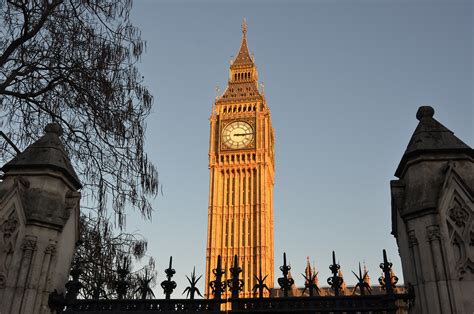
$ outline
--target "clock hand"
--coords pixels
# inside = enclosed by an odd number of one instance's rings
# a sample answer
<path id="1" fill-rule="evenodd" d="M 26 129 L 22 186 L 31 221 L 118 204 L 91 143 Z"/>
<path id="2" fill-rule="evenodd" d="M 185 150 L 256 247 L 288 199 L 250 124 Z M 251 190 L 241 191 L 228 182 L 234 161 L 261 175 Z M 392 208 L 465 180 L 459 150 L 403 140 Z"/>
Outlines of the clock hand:
<path id="1" fill-rule="evenodd" d="M 237 133 L 239 134 L 234 134 L 234 136 L 240 136 L 251 135 L 254 133 Z"/>

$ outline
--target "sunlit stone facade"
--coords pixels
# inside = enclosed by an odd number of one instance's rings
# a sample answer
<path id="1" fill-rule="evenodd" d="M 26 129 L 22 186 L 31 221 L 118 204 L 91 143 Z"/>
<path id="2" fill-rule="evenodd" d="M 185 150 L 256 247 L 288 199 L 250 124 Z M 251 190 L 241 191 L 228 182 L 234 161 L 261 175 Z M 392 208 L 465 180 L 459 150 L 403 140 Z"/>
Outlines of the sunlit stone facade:
<path id="1" fill-rule="evenodd" d="M 231 62 L 228 85 L 224 92 L 216 98 L 210 118 L 209 168 L 210 172 L 207 249 L 206 256 L 206 297 L 211 298 L 213 294 L 208 283 L 214 279 L 212 271 L 216 266 L 218 254 L 222 256 L 222 268 L 226 269 L 225 280 L 230 277 L 229 269 L 236 254 L 239 258 L 239 265 L 243 270 L 241 277 L 244 281 L 244 290 L 240 297 L 253 297 L 252 289 L 256 282 L 254 276 L 267 275 L 266 284 L 271 288 L 274 284 L 274 262 L 273 197 L 274 175 L 274 133 L 271 122 L 270 112 L 263 94 L 263 85 L 259 88 L 257 70 L 253 58 L 249 53 L 247 45 L 247 27 L 244 20 L 242 27 L 243 36 L 240 49 L 237 56 Z"/>

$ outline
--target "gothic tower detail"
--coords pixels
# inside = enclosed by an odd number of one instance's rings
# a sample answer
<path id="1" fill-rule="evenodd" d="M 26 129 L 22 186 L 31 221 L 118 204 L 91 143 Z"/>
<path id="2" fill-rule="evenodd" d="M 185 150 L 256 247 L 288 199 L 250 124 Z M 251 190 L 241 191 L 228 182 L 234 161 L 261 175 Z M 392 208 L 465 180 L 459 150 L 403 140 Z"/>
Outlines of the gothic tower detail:
<path id="1" fill-rule="evenodd" d="M 274 175 L 274 133 L 271 122 L 270 112 L 263 94 L 258 85 L 258 74 L 254 59 L 250 54 L 247 45 L 247 26 L 244 19 L 242 27 L 243 34 L 240 49 L 230 66 L 228 85 L 223 94 L 216 98 L 210 118 L 209 168 L 210 172 L 207 249 L 206 256 L 206 297 L 212 298 L 212 292 L 208 283 L 214 279 L 212 271 L 216 266 L 218 254 L 222 256 L 222 266 L 226 271 L 226 279 L 230 279 L 229 268 L 231 267 L 234 255 L 239 256 L 239 265 L 243 270 L 241 277 L 244 281 L 244 289 L 240 297 L 254 297 L 252 289 L 256 283 L 255 276 L 267 276 L 266 283 L 269 288 L 274 287 L 273 197 Z"/>

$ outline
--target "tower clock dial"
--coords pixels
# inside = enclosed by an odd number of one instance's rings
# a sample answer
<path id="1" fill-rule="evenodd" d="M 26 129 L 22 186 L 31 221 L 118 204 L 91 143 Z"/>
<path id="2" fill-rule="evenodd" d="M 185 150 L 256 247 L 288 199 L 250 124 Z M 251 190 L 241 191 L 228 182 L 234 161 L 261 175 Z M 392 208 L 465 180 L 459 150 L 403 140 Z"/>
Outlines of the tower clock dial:
<path id="1" fill-rule="evenodd" d="M 242 121 L 235 121 L 226 125 L 222 131 L 222 141 L 226 148 L 233 149 L 237 149 L 249 147 L 253 143 L 254 137 L 254 131 L 252 127 L 249 123 Z"/>

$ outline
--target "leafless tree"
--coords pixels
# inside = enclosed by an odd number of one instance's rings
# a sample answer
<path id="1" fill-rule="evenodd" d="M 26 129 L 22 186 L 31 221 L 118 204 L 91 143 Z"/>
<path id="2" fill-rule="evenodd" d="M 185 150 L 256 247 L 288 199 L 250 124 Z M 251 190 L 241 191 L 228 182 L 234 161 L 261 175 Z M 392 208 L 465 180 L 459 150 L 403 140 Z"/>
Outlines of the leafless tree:
<path id="1" fill-rule="evenodd" d="M 122 228 L 125 223 L 125 208 L 135 208 L 146 218 L 150 218 L 151 210 L 150 199 L 158 194 L 159 186 L 156 168 L 149 160 L 144 150 L 145 130 L 145 119 L 150 113 L 153 97 L 145 86 L 136 65 L 146 46 L 138 29 L 132 25 L 129 16 L 132 5 L 132 0 L 0 0 L 0 127 L 19 148 L 24 148 L 40 136 L 45 125 L 54 120 L 64 128 L 63 140 L 68 153 L 84 185 L 85 204 L 95 209 L 99 216 L 105 216 L 112 208 L 116 223 Z M 0 153 L 0 163 L 11 159 L 12 150 L 2 141 Z"/>
<path id="2" fill-rule="evenodd" d="M 80 275 L 79 280 L 81 284 L 81 288 L 79 294 L 81 298 L 90 299 L 108 299 L 117 297 L 117 286 L 122 278 L 119 277 L 120 269 L 125 269 L 126 277 L 125 275 L 126 287 L 124 297 L 130 299 L 141 297 L 144 284 L 144 277 L 147 281 L 149 291 L 154 286 L 156 274 L 154 260 L 150 257 L 148 263 L 141 267 L 133 269 L 133 262 L 136 262 L 144 258 L 147 248 L 147 243 L 145 239 L 138 234 L 124 233 L 115 235 L 108 220 L 95 217 L 82 215 L 81 218 L 81 240 L 74 255 L 73 267 L 78 266 L 80 270 Z"/>

